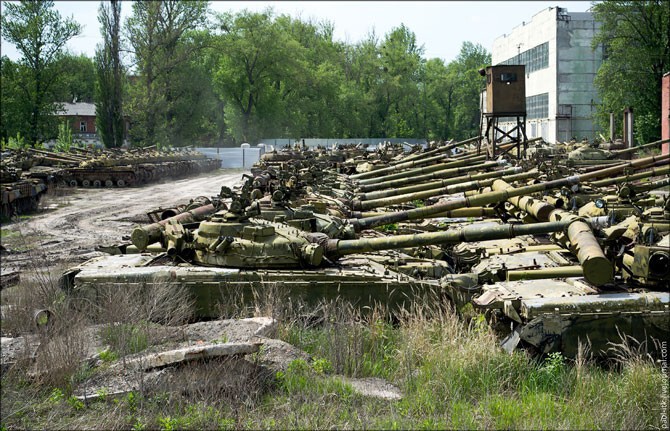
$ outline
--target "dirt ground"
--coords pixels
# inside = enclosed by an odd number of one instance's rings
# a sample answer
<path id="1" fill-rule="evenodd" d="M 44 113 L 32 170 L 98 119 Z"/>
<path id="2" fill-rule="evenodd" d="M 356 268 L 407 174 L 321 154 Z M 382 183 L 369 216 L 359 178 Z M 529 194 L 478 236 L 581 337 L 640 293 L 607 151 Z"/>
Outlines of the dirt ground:
<path id="1" fill-rule="evenodd" d="M 238 169 L 227 169 L 203 174 L 193 177 L 129 188 L 73 189 L 56 189 L 43 198 L 39 205 L 44 209 L 36 214 L 21 217 L 15 221 L 2 225 L 2 249 L 1 269 L 4 274 L 10 271 L 24 271 L 34 266 L 35 262 L 54 268 L 72 263 L 77 264 L 99 254 L 96 250 L 96 246 L 128 243 L 133 228 L 138 225 L 150 223 L 146 213 L 159 207 L 167 208 L 186 203 L 199 196 L 212 197 L 218 194 L 222 186 L 231 187 L 240 182 L 245 171 Z"/>
<path id="2" fill-rule="evenodd" d="M 233 187 L 241 182 L 244 170 L 220 170 L 195 177 L 131 188 L 95 189 L 59 189 L 46 195 L 40 203 L 41 211 L 2 225 L 1 270 L 3 274 L 18 271 L 21 277 L 29 278 L 34 273 L 45 271 L 56 272 L 103 254 L 95 247 L 129 243 L 131 231 L 135 226 L 150 223 L 146 213 L 159 208 L 170 208 L 201 196 L 212 197 L 218 194 L 222 186 Z M 243 340 L 251 338 L 247 327 L 252 319 L 229 321 L 214 321 L 190 324 L 179 330 L 181 334 L 186 327 L 187 339 L 180 346 L 216 339 Z M 283 369 L 295 358 L 310 358 L 306 353 L 278 339 L 261 337 L 264 347 L 264 356 L 272 370 Z M 370 396 L 393 399 L 400 398 L 398 389 L 379 379 L 355 379 L 342 377 L 343 381 L 350 384 L 357 392 Z M 23 337 L 8 338 L 2 337 L 2 365 L 4 369 L 15 360 L 15 356 L 27 352 L 23 342 L 32 342 Z M 118 390 L 126 390 L 113 379 L 103 376 L 99 384 L 114 393 Z M 96 328 L 90 327 L 90 346 L 93 352 L 103 350 Z M 28 351 L 37 349 L 38 344 L 34 344 Z M 92 386 L 92 382 L 85 382 L 84 387 Z"/>

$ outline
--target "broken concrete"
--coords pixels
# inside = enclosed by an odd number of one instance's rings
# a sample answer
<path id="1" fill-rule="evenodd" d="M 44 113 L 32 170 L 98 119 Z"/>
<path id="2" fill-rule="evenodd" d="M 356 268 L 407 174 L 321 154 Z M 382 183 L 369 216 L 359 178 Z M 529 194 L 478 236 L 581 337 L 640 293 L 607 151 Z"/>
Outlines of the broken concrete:
<path id="1" fill-rule="evenodd" d="M 219 357 L 244 355 L 254 353 L 259 351 L 261 343 L 252 343 L 237 342 L 233 343 L 213 344 L 206 344 L 191 346 L 179 349 L 171 350 L 153 354 L 143 355 L 126 362 L 126 366 L 135 369 L 148 370 L 200 359 L 215 358 Z"/>
<path id="2" fill-rule="evenodd" d="M 343 377 L 342 378 L 343 383 L 349 384 L 353 390 L 363 396 L 374 397 L 389 400 L 399 400 L 403 397 L 400 389 L 383 379 L 377 378 L 364 378 L 358 379 Z"/>

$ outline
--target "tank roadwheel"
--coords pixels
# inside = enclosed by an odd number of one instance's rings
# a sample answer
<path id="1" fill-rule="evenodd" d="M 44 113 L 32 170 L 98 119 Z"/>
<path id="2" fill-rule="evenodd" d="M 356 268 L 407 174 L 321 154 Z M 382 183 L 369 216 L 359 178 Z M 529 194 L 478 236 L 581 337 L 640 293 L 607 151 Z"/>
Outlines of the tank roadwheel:
<path id="1" fill-rule="evenodd" d="M 102 183 L 101 180 L 94 180 L 93 183 L 93 187 L 97 188 L 101 187 Z"/>
<path id="2" fill-rule="evenodd" d="M 116 182 L 116 185 L 119 187 L 124 187 L 126 186 L 126 182 L 122 179 L 118 179 Z"/>
<path id="3" fill-rule="evenodd" d="M 57 187 L 62 188 L 66 187 L 68 186 L 68 182 L 64 180 L 60 180 L 56 185 Z"/>
<path id="4" fill-rule="evenodd" d="M 85 187 L 90 187 L 91 185 L 91 181 L 87 179 L 83 180 L 82 181 L 82 186 Z"/>
<path id="5" fill-rule="evenodd" d="M 77 187 L 78 184 L 76 180 L 72 179 L 73 180 L 70 180 L 68 184 L 70 185 L 68 186 L 75 188 L 73 187 Z"/>
<path id="6" fill-rule="evenodd" d="M 114 181 L 113 181 L 109 179 L 105 181 L 105 187 L 110 188 L 114 186 Z"/>

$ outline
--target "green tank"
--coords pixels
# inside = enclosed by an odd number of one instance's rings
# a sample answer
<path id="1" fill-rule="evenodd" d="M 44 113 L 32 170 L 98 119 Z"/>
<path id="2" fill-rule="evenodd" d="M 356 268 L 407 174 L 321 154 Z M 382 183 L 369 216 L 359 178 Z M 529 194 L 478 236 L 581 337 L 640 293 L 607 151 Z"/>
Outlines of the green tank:
<path id="1" fill-rule="evenodd" d="M 29 170 L 32 166 L 33 161 L 11 151 L 3 152 L 2 158 L 0 162 L 0 219 L 4 220 L 8 220 L 15 216 L 32 212 L 37 211 L 40 199 L 47 191 L 50 177 L 46 176 L 42 178 L 31 176 Z"/>
<path id="2" fill-rule="evenodd" d="M 249 290 L 252 286 L 263 287 L 279 283 L 295 290 L 294 294 L 309 300 L 340 295 L 368 305 L 380 301 L 394 307 L 406 301 L 414 293 L 430 288 L 440 288 L 439 279 L 449 273 L 449 264 L 431 259 L 418 259 L 397 250 L 404 248 L 438 244 L 442 245 L 491 238 L 508 238 L 520 235 L 537 234 L 560 231 L 569 225 L 565 221 L 515 225 L 467 226 L 457 229 L 413 235 L 351 239 L 337 239 L 320 232 L 307 232 L 285 224 L 258 219 L 258 205 L 219 211 L 195 224 L 179 215 L 162 222 L 147 231 L 160 234 L 163 253 L 156 255 L 144 253 L 98 258 L 67 271 L 62 280 L 63 286 L 88 298 L 104 289 L 163 282 L 171 280 L 188 285 L 197 301 L 199 314 L 204 317 L 216 315 L 219 306 L 229 289 Z M 137 246 L 139 237 L 137 228 L 132 237 Z M 143 244 L 152 241 L 142 238 Z"/>
<path id="3" fill-rule="evenodd" d="M 604 245 L 604 253 L 614 264 L 614 276 L 606 283 L 599 286 L 589 282 L 585 265 L 572 265 L 574 251 L 551 244 L 537 243 L 535 238 L 515 238 L 514 242 L 485 241 L 460 245 L 451 251 L 451 257 L 460 264 L 459 272 L 442 278 L 443 287 L 459 309 L 470 307 L 485 314 L 488 320 L 500 335 L 502 347 L 509 351 L 520 346 L 541 353 L 560 352 L 567 357 L 575 357 L 581 344 L 588 345 L 593 354 L 600 357 L 610 356 L 612 343 L 621 343 L 623 335 L 645 343 L 650 354 L 659 354 L 655 341 L 667 339 L 670 334 L 670 299 L 667 288 L 669 252 L 667 236 L 651 245 L 641 243 L 631 247 L 631 236 L 622 236 L 620 230 L 607 229 L 610 238 L 619 235 L 618 239 L 597 237 Z M 618 259 L 616 253 L 627 242 L 630 250 Z"/>

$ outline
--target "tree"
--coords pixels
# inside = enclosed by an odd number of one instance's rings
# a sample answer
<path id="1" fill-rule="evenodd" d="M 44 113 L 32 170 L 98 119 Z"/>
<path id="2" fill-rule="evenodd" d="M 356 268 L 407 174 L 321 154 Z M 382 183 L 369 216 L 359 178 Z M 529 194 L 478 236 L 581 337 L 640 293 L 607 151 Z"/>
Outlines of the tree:
<path id="1" fill-rule="evenodd" d="M 57 109 L 54 88 L 62 71 L 54 67 L 67 41 L 81 32 L 81 26 L 71 18 L 63 19 L 55 9 L 53 1 L 24 0 L 18 3 L 3 2 L 5 12 L 2 17 L 2 35 L 9 42 L 15 45 L 21 56 L 19 64 L 21 78 L 17 83 L 23 97 L 21 103 L 25 103 L 29 112 L 27 138 L 30 143 L 42 143 L 53 131 L 53 115 Z"/>
<path id="2" fill-rule="evenodd" d="M 93 103 L 95 96 L 96 74 L 94 61 L 90 58 L 83 54 L 79 55 L 73 55 L 65 52 L 54 65 L 60 72 L 58 81 L 54 89 L 55 100 L 59 102 L 82 102 Z"/>
<path id="3" fill-rule="evenodd" d="M 29 117 L 30 113 L 29 105 L 24 100 L 24 94 L 21 88 L 20 64 L 12 61 L 6 56 L 2 56 L 1 61 L 0 70 L 1 74 L 0 81 L 1 106 L 0 113 L 0 138 L 6 142 L 11 137 L 16 137 L 17 135 L 26 136 L 28 132 L 28 122 L 24 120 Z"/>
<path id="4" fill-rule="evenodd" d="M 593 42 L 594 48 L 602 44 L 604 52 L 604 60 L 596 75 L 595 84 L 600 93 L 601 101 L 597 109 L 597 119 L 602 128 L 607 128 L 610 112 L 622 112 L 627 107 L 633 107 L 634 111 L 636 137 L 639 142 L 648 142 L 660 138 L 661 96 L 661 78 L 670 68 L 670 3 L 664 0 L 637 0 L 633 1 L 615 0 L 605 0 L 594 5 L 593 9 L 596 19 L 601 22 L 601 27 Z"/>
<path id="5" fill-rule="evenodd" d="M 483 81 L 477 70 L 491 64 L 491 56 L 483 46 L 466 41 L 462 45 L 452 70 L 450 65 L 450 79 L 454 80 L 455 91 L 454 96 L 454 113 L 453 138 L 460 140 L 479 135 L 480 112 L 480 93 L 483 89 Z"/>
<path id="6" fill-rule="evenodd" d="M 392 30 L 386 37 L 381 46 L 381 55 L 380 59 L 383 72 L 382 76 L 381 91 L 378 95 L 378 111 L 383 127 L 383 137 L 416 137 L 424 130 L 418 119 L 419 84 L 423 62 L 422 56 L 424 47 L 418 47 L 415 34 L 402 24 L 401 26 Z"/>
<path id="7" fill-rule="evenodd" d="M 196 30 L 205 25 L 209 4 L 203 0 L 193 1 L 163 0 L 164 1 L 137 1 L 133 3 L 133 13 L 126 23 L 126 31 L 133 50 L 138 75 L 131 89 L 130 115 L 135 124 L 131 132 L 132 137 L 146 145 L 165 143 L 175 143 L 175 125 L 181 121 L 190 121 L 190 119 L 177 117 L 175 108 L 177 88 L 181 84 L 177 77 L 178 70 L 199 54 L 201 48 L 191 45 L 187 48 L 184 42 L 189 32 Z"/>
<path id="8" fill-rule="evenodd" d="M 219 38 L 220 49 L 222 53 L 215 76 L 216 89 L 227 102 L 226 119 L 230 132 L 237 141 L 251 142 L 262 137 L 266 133 L 281 133 L 282 111 L 282 96 L 292 89 L 295 78 L 294 71 L 304 54 L 301 46 L 275 22 L 272 9 L 259 13 L 253 13 L 245 10 L 236 15 L 227 13 L 219 15 L 219 26 L 223 31 Z"/>
<path id="9" fill-rule="evenodd" d="M 98 19 L 100 23 L 103 42 L 96 50 L 96 69 L 97 75 L 96 98 L 96 117 L 97 129 L 104 145 L 110 148 L 118 148 L 123 144 L 125 135 L 125 123 L 123 115 L 123 70 L 120 57 L 121 2 L 117 0 L 111 0 L 109 3 L 101 2 L 99 9 Z"/>
<path id="10" fill-rule="evenodd" d="M 453 137 L 454 119 L 454 110 L 456 86 L 456 63 L 452 62 L 447 67 L 441 59 L 436 58 L 430 60 L 426 63 L 425 74 L 425 89 L 429 114 L 427 115 L 429 124 L 428 125 L 429 134 L 425 137 L 431 139 L 446 140 Z"/>

